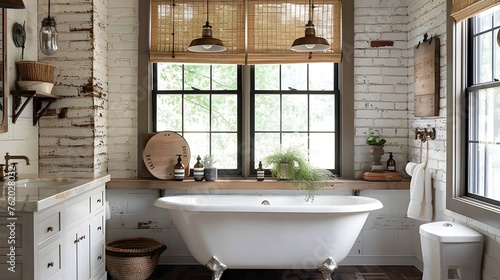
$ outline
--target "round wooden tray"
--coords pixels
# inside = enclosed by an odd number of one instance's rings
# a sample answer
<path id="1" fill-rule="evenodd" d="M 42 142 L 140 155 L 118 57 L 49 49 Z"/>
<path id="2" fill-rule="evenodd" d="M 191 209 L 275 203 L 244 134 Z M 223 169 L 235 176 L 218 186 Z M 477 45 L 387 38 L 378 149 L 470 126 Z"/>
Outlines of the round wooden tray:
<path id="1" fill-rule="evenodd" d="M 182 162 L 188 171 L 191 154 L 190 156 L 190 147 L 183 137 L 175 132 L 169 131 L 164 131 L 157 133 L 150 138 L 146 144 L 143 151 L 143 161 L 148 171 L 155 177 L 159 179 L 174 179 L 174 168 L 177 162 L 178 155 L 181 155 Z"/>

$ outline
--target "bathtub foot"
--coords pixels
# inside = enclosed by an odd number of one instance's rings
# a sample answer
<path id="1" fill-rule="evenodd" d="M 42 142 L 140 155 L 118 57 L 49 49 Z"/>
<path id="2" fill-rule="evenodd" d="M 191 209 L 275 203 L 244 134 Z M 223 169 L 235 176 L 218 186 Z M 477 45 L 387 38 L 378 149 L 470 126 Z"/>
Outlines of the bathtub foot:
<path id="1" fill-rule="evenodd" d="M 212 256 L 212 257 L 209 261 L 205 266 L 209 268 L 212 272 L 212 280 L 220 280 L 224 271 L 227 269 L 227 266 L 222 263 L 214 256 Z"/>
<path id="2" fill-rule="evenodd" d="M 335 262 L 331 257 L 329 257 L 320 265 L 318 266 L 318 270 L 320 270 L 323 276 L 324 280 L 332 280 L 332 275 L 334 271 L 338 266 Z"/>

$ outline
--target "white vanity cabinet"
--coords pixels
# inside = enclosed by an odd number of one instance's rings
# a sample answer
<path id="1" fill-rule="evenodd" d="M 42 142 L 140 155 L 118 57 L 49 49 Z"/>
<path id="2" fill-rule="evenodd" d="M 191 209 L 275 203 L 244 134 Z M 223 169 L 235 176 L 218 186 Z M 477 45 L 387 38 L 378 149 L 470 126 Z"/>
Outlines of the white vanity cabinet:
<path id="1" fill-rule="evenodd" d="M 10 280 L 87 280 L 91 279 L 102 280 L 108 279 L 105 266 L 105 183 L 85 188 L 68 198 L 36 212 L 16 212 L 16 238 L 19 242 L 16 246 L 16 273 L 6 273 L 8 266 L 4 265 L 8 259 L 7 255 L 10 245 L 6 243 L 9 233 L 5 236 L 0 233 L 0 259 L 2 274 L 1 279 Z M 0 208 L 0 226 L 9 221 L 8 213 Z"/>

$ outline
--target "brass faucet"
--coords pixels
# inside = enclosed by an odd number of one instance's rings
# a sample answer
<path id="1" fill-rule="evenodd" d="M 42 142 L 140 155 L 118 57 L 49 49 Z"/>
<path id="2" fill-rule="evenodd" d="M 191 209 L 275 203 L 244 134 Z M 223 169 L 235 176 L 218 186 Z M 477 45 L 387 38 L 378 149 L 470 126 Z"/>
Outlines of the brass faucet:
<path id="1" fill-rule="evenodd" d="M 9 153 L 6 153 L 5 157 L 5 174 L 6 176 L 9 172 L 9 160 L 18 159 L 20 159 L 25 160 L 27 165 L 30 165 L 28 157 L 23 155 L 9 155 Z M 15 175 L 13 176 L 17 178 L 17 169 L 15 165 L 14 167 L 15 171 Z"/>

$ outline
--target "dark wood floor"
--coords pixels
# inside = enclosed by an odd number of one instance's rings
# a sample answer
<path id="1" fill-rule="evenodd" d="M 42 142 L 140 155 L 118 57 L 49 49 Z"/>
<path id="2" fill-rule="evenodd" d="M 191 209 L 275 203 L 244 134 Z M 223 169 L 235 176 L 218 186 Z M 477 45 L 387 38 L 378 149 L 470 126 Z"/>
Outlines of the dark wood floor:
<path id="1" fill-rule="evenodd" d="M 339 266 L 333 276 L 333 280 L 422 280 L 422 274 L 418 269 L 412 266 Z M 221 280 L 323 280 L 321 273 L 316 270 L 248 270 L 228 269 L 223 274 Z M 177 265 L 175 266 L 159 265 L 149 280 L 211 280 L 211 272 L 205 266 L 187 265 Z"/>

